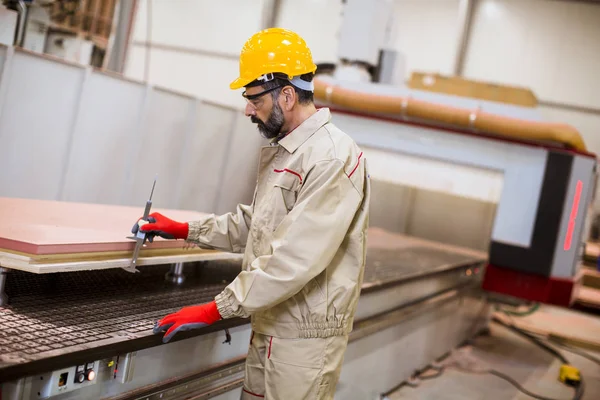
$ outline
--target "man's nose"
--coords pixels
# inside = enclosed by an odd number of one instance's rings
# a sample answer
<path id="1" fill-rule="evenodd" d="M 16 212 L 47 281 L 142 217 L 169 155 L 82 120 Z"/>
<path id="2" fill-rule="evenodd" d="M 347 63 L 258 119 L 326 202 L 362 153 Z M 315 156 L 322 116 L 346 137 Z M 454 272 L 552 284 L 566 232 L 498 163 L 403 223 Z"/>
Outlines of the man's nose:
<path id="1" fill-rule="evenodd" d="M 245 109 L 245 116 L 249 117 L 250 116 L 255 116 L 256 114 L 256 112 L 252 106 L 248 103 L 247 102 Z"/>

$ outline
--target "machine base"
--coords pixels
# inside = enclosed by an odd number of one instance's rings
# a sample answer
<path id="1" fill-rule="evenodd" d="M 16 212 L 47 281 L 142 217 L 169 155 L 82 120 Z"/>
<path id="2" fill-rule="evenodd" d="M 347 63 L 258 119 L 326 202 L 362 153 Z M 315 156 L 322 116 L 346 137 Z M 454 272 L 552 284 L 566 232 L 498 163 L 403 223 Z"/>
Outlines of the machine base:
<path id="1" fill-rule="evenodd" d="M 534 274 L 517 271 L 488 264 L 485 273 L 482 285 L 483 290 L 511 296 L 532 301 L 554 305 L 568 307 L 572 305 L 577 294 L 577 291 L 581 283 L 581 276 L 571 279 L 551 277 L 546 277 Z"/>

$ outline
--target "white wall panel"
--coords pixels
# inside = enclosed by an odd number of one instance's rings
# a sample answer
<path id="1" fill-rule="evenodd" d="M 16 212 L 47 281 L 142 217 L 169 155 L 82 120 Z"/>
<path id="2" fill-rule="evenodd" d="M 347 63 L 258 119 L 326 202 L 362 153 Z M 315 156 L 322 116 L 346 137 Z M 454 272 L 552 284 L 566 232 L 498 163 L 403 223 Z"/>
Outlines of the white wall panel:
<path id="1" fill-rule="evenodd" d="M 290 29 L 296 32 L 302 36 L 311 50 L 315 63 L 330 62 L 337 62 L 338 58 L 338 52 L 339 32 L 341 25 L 343 2 L 339 0 L 306 0 L 302 1 L 294 0 L 281 0 L 278 19 L 276 25 L 279 27 Z"/>
<path id="2" fill-rule="evenodd" d="M 85 69 L 64 63 L 38 58 L 31 54 L 16 52 L 3 71 L 0 87 L 0 169 L 0 195 L 4 196 L 49 199 L 55 199 L 58 195 L 67 156 L 68 146 L 73 128 L 72 124 L 77 107 Z"/>
<path id="3" fill-rule="evenodd" d="M 411 71 L 417 70 L 449 74 L 453 73 L 454 58 L 456 53 L 459 16 L 458 8 L 460 0 L 397 0 L 395 4 L 395 16 L 396 42 L 395 49 L 403 53 L 406 64 L 407 78 Z"/>
<path id="4" fill-rule="evenodd" d="M 465 75 L 470 78 L 479 79 L 529 87 L 541 99 L 600 108 L 600 80 L 596 77 L 600 67 L 600 6 L 581 2 L 534 0 L 480 0 L 474 12 L 473 25 L 465 63 Z"/>
<path id="5" fill-rule="evenodd" d="M 233 211 L 238 203 L 243 202 L 250 205 L 257 178 L 257 168 L 258 164 L 260 147 L 267 143 L 262 137 L 253 123 L 240 112 L 237 115 L 234 125 L 234 135 L 231 144 L 229 154 L 224 167 L 225 169 L 222 181 L 222 186 L 218 192 L 217 203 L 217 212 L 221 213 Z M 227 194 L 234 190 L 244 196 L 231 196 Z"/>
<path id="6" fill-rule="evenodd" d="M 241 96 L 241 90 L 234 91 L 229 88 L 230 82 L 239 76 L 239 63 L 235 60 L 195 54 L 174 52 L 167 50 L 153 49 L 151 52 L 149 82 L 158 85 L 172 89 L 202 99 L 224 105 L 240 108 L 244 107 L 245 102 Z M 141 80 L 144 74 L 145 51 L 143 47 L 138 46 L 131 48 L 126 75 Z"/>
<path id="7" fill-rule="evenodd" d="M 136 16 L 133 34 L 134 41 L 147 41 L 147 3 L 151 1 L 151 42 L 169 45 L 180 46 L 208 51 L 238 55 L 246 39 L 260 28 L 263 6 L 263 0 L 230 0 L 224 1 L 204 0 L 140 0 L 138 12 Z"/>
<path id="8" fill-rule="evenodd" d="M 185 51 L 164 47 L 152 49 L 149 64 L 148 82 L 169 88 L 216 103 L 237 107 L 243 106 L 239 92 L 235 92 L 229 89 L 229 85 L 239 74 L 238 58 L 243 45 L 250 36 L 261 29 L 263 10 L 263 0 L 232 0 L 224 2 L 216 2 L 210 0 L 141 0 L 135 20 L 132 45 L 128 53 L 125 71 L 125 75 L 143 80 L 147 49 L 141 44 L 148 41 L 152 43 L 185 49 Z M 147 7 L 148 1 L 152 3 L 150 39 L 147 30 Z"/>
<path id="9" fill-rule="evenodd" d="M 136 154 L 136 143 L 140 142 L 141 133 L 139 128 L 140 114 L 144 105 L 146 90 L 144 86 L 106 75 L 92 74 L 87 81 L 84 91 L 76 124 L 68 170 L 62 200 L 84 202 L 99 202 L 105 204 L 122 204 L 129 187 L 127 178 L 129 166 Z"/>
<path id="10" fill-rule="evenodd" d="M 128 181 L 125 187 L 125 203 L 143 205 L 150 193 L 152 182 L 157 173 L 158 179 L 152 202 L 156 207 L 169 208 L 175 208 L 177 201 L 178 182 L 181 170 L 181 155 L 186 144 L 186 136 L 190 133 L 191 127 L 189 122 L 193 116 L 195 102 L 192 98 L 188 98 L 159 89 L 149 91 L 143 120 L 137 132 L 130 135 L 134 145 L 129 164 L 130 172 Z"/>
<path id="11" fill-rule="evenodd" d="M 236 112 L 232 110 L 205 103 L 198 103 L 193 123 L 183 154 L 183 167 L 181 171 L 181 183 L 178 207 L 206 212 L 217 212 L 218 207 L 216 203 L 218 194 L 221 189 L 223 174 L 230 160 L 228 156 L 230 140 L 233 136 L 233 130 L 236 117 Z M 230 187 L 231 191 L 235 192 L 236 187 Z M 240 151 L 244 149 L 231 149 Z"/>

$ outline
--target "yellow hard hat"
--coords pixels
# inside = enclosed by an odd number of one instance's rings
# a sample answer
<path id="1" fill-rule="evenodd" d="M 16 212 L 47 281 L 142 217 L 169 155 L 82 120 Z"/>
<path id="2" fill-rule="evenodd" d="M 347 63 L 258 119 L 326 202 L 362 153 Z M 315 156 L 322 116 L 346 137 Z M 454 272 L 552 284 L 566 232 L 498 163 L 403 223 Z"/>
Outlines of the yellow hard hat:
<path id="1" fill-rule="evenodd" d="M 278 73 L 286 74 L 290 79 L 311 72 L 315 72 L 317 68 L 312 59 L 312 54 L 305 41 L 296 32 L 280 28 L 269 28 L 255 34 L 247 40 L 241 51 L 239 68 L 240 76 L 229 84 L 231 89 L 238 89 L 267 74 Z"/>

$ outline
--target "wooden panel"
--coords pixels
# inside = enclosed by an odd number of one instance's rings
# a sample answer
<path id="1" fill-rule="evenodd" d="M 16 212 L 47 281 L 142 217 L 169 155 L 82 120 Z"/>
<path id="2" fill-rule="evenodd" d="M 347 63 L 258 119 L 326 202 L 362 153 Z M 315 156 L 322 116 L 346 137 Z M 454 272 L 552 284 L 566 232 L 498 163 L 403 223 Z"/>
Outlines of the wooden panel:
<path id="1" fill-rule="evenodd" d="M 454 76 L 446 76 L 439 74 L 434 74 L 419 72 L 412 72 L 410 79 L 407 84 L 409 88 L 447 94 L 490 101 L 495 101 L 527 107 L 537 107 L 537 100 L 533 92 L 527 88 L 517 87 L 486 82 L 476 81 Z"/>
<path id="2" fill-rule="evenodd" d="M 600 350 L 600 322 L 596 317 L 566 309 L 545 305 L 533 314 L 522 317 L 511 317 L 500 312 L 494 313 L 494 318 L 522 329 L 535 334 L 542 335 L 566 344 L 585 347 L 596 351 Z"/>
<path id="3" fill-rule="evenodd" d="M 581 305 L 593 308 L 600 309 L 600 290 L 588 287 L 581 287 L 579 290 L 576 301 Z"/>
<path id="4" fill-rule="evenodd" d="M 589 287 L 595 289 L 600 289 L 600 272 L 598 271 L 593 270 L 589 268 L 582 268 L 581 270 L 583 274 L 583 277 L 582 282 L 584 286 Z"/>
<path id="5" fill-rule="evenodd" d="M 48 255 L 82 253 L 133 251 L 135 242 L 126 238 L 131 235 L 130 231 L 133 225 L 143 212 L 143 207 L 130 207 L 81 203 L 60 202 L 32 199 L 0 198 L 0 249 L 32 255 Z M 190 211 L 154 209 L 175 220 L 188 221 L 202 217 L 202 213 Z M 148 249 L 170 249 L 183 247 L 183 241 L 164 240 L 157 238 L 152 244 L 148 244 Z"/>

